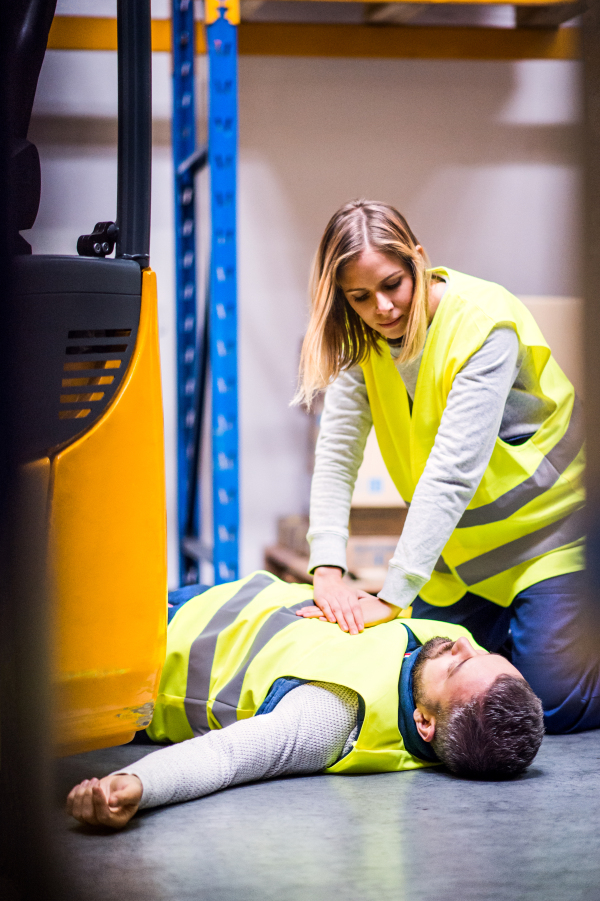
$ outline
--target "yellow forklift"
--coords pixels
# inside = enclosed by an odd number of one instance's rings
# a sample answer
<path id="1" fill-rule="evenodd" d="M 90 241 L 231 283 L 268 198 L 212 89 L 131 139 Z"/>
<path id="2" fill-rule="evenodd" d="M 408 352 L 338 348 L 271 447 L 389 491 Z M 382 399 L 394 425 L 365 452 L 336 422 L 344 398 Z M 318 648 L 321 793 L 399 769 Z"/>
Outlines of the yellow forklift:
<path id="1" fill-rule="evenodd" d="M 27 129 L 56 0 L 15 0 L 16 34 L 12 69 L 17 96 L 13 127 L 12 165 L 16 214 L 13 224 L 14 274 L 20 341 L 28 351 L 17 376 L 22 428 L 20 467 L 36 519 L 45 523 L 48 561 L 46 576 L 53 632 L 54 746 L 63 755 L 125 743 L 150 723 L 165 651 L 167 610 L 166 531 L 163 425 L 157 318 L 156 278 L 149 266 L 151 151 L 151 55 L 150 0 L 118 0 L 118 184 L 115 222 L 98 222 L 92 232 L 79 238 L 76 256 L 36 255 L 19 232 L 33 226 L 40 198 L 40 168 L 36 147 L 27 140 Z"/>

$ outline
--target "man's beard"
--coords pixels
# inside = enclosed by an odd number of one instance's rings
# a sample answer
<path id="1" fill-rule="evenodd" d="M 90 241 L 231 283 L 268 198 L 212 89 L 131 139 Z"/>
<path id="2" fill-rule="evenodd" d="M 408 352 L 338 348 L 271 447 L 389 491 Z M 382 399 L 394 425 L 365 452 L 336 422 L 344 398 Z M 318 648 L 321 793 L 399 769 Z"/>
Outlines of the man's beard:
<path id="1" fill-rule="evenodd" d="M 413 669 L 413 693 L 415 705 L 420 704 L 426 708 L 435 712 L 436 705 L 431 704 L 428 700 L 423 690 L 422 679 L 422 674 L 425 663 L 429 660 L 435 659 L 451 649 L 455 642 L 445 637 L 436 637 L 427 641 L 423 646 L 419 653 Z"/>

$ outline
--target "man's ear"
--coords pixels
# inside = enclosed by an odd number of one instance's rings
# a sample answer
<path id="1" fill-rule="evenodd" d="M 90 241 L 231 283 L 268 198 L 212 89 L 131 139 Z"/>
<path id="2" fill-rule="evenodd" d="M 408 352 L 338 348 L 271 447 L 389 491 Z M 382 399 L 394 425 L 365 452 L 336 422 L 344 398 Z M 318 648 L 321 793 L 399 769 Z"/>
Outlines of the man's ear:
<path id="1" fill-rule="evenodd" d="M 420 736 L 424 741 L 429 743 L 434 739 L 436 729 L 435 716 L 424 709 L 418 707 L 414 710 L 413 717 Z"/>

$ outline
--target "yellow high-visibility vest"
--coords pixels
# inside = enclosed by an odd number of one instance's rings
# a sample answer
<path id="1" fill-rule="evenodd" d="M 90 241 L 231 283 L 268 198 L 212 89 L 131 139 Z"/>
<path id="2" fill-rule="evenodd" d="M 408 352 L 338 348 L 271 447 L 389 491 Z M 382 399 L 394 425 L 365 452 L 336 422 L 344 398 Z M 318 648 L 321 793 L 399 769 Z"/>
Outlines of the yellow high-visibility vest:
<path id="1" fill-rule="evenodd" d="M 502 606 L 508 606 L 518 592 L 542 580 L 584 568 L 583 474 L 584 456 L 580 407 L 571 384 L 560 369 L 531 314 L 519 300 L 499 285 L 443 268 L 432 270 L 448 279 L 447 288 L 431 324 L 424 348 L 411 412 L 405 387 L 386 343 L 380 342 L 381 354 L 372 352 L 362 366 L 378 442 L 385 464 L 402 498 L 409 503 L 431 452 L 455 376 L 497 325 L 512 327 L 529 355 L 536 382 L 532 390 L 553 402 L 553 411 L 526 443 L 512 447 L 497 437 L 491 459 L 472 499 L 442 553 L 429 582 L 420 590 L 420 596 L 431 605 L 447 606 L 457 601 L 469 590 Z"/>
<path id="2" fill-rule="evenodd" d="M 313 602 L 313 586 L 286 583 L 261 570 L 241 580 L 215 587 L 185 603 L 169 625 L 166 658 L 152 724 L 147 731 L 153 740 L 179 742 L 255 715 L 276 679 L 286 676 L 347 686 L 357 692 L 364 702 L 364 720 L 353 750 L 326 771 L 335 773 L 400 771 L 431 765 L 407 752 L 398 724 L 400 670 L 408 641 L 406 627 L 399 618 L 352 636 L 333 624 L 297 617 L 295 611 Z M 473 639 L 464 627 L 427 620 L 404 621 L 421 643 L 439 634 L 454 639 L 463 636 Z"/>

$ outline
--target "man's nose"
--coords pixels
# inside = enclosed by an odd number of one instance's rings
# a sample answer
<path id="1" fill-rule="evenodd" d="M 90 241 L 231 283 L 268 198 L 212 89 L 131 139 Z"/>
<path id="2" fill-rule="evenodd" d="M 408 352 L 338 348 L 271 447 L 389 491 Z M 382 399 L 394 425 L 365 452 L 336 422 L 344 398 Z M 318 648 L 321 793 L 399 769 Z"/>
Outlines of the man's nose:
<path id="1" fill-rule="evenodd" d="M 467 659 L 471 657 L 477 656 L 477 652 L 466 637 L 461 637 L 455 641 L 452 650 L 452 654 L 461 658 L 459 659 Z"/>

